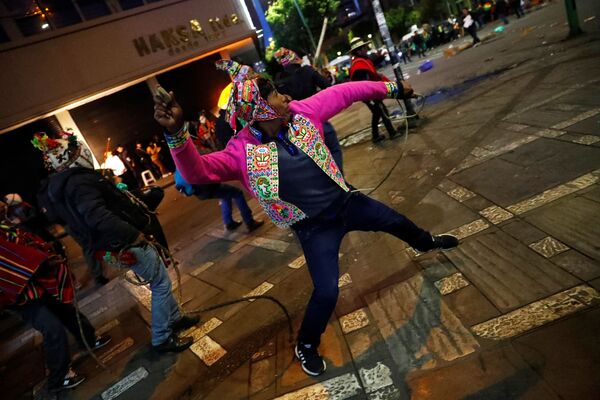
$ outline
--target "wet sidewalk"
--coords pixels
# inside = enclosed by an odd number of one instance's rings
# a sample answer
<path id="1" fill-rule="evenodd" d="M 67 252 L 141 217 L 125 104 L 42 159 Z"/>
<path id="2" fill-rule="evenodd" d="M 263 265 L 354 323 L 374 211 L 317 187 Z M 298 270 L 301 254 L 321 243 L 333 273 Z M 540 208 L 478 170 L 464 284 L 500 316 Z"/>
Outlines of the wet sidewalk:
<path id="1" fill-rule="evenodd" d="M 355 232 L 347 235 L 340 251 L 340 298 L 319 348 L 328 363 L 327 371 L 317 378 L 307 377 L 292 357 L 293 344 L 284 314 L 267 300 L 245 302 L 201 314 L 199 326 L 186 332 L 196 340 L 192 348 L 178 355 L 157 356 L 149 347 L 149 291 L 116 278 L 99 290 L 84 289 L 81 308 L 100 332 L 112 334 L 113 342 L 97 354 L 109 368 L 106 372 L 84 356 L 74 366 L 89 377 L 79 388 L 60 395 L 65 399 L 370 399 L 595 399 L 600 391 L 600 132 L 600 45 L 594 33 L 570 43 L 554 56 L 539 54 L 526 64 L 518 63 L 540 40 L 532 36 L 521 37 L 520 25 L 506 41 L 516 40 L 500 64 L 485 66 L 491 70 L 515 63 L 519 64 L 435 107 L 425 108 L 422 125 L 410 135 L 374 146 L 367 140 L 343 149 L 347 180 L 435 233 L 452 232 L 461 238 L 461 247 L 445 253 L 418 255 L 401 241 L 384 234 Z M 269 222 L 249 236 L 246 232 L 226 233 L 220 223 L 217 204 L 179 197 L 171 186 L 159 212 L 173 251 L 181 263 L 181 281 L 171 272 L 175 286 L 181 285 L 183 309 L 197 309 L 251 295 L 266 294 L 283 302 L 291 316 L 295 333 L 312 289 L 300 247 L 290 231 L 277 229 Z M 40 336 L 30 330 L 21 336 L 2 343 L 1 385 L 10 398 L 31 398 L 32 388 L 44 378 Z M 439 69 L 450 72 L 460 63 L 501 51 L 503 41 L 455 56 Z M 549 25 L 560 19 L 556 5 L 537 13 Z M 546 40 L 559 48 L 566 29 L 557 24 Z M 349 118 L 367 119 L 365 107 L 348 110 Z M 254 201 L 250 202 L 257 216 L 264 218 Z"/>

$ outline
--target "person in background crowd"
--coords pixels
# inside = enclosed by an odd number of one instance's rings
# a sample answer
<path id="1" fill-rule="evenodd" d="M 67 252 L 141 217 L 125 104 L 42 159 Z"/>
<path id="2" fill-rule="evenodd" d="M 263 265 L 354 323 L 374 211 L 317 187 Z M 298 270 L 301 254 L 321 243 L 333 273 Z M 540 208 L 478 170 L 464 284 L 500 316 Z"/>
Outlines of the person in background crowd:
<path id="1" fill-rule="evenodd" d="M 104 154 L 104 161 L 100 167 L 101 169 L 110 170 L 114 176 L 121 177 L 125 173 L 127 169 L 124 164 L 115 152 L 111 151 L 106 151 Z"/>
<path id="2" fill-rule="evenodd" d="M 154 232 L 151 228 L 152 215 L 147 208 L 128 195 L 122 192 L 93 168 L 91 151 L 73 136 L 66 133 L 59 139 L 53 139 L 44 134 L 37 133 L 32 141 L 33 145 L 42 152 L 45 165 L 51 175 L 41 184 L 38 194 L 39 206 L 50 220 L 65 225 L 68 233 L 85 249 L 95 250 L 96 257 L 121 268 L 129 268 L 144 280 L 149 282 L 152 297 L 151 315 L 152 346 L 158 352 L 179 352 L 189 348 L 194 340 L 190 337 L 179 338 L 176 333 L 193 326 L 199 321 L 197 317 L 182 316 L 171 290 L 172 286 L 161 255 L 151 236 Z"/>
<path id="3" fill-rule="evenodd" d="M 493 2 L 490 0 L 484 0 L 483 5 L 484 17 L 485 23 L 490 22 L 494 19 L 493 16 Z"/>
<path id="4" fill-rule="evenodd" d="M 66 256 L 65 247 L 54 236 L 48 229 L 49 222 L 46 219 L 34 206 L 24 201 L 18 193 L 12 193 L 6 195 L 2 198 L 2 202 L 6 205 L 5 213 L 5 217 L 10 225 L 35 235 L 41 238 L 45 241 L 52 244 L 54 251 L 58 254 L 64 257 Z"/>
<path id="5" fill-rule="evenodd" d="M 151 141 L 148 145 L 146 149 L 146 153 L 150 156 L 153 163 L 158 167 L 163 178 L 167 177 L 171 174 L 166 168 L 163 163 L 161 159 L 161 154 L 162 148 L 158 146 L 155 142 Z"/>
<path id="6" fill-rule="evenodd" d="M 32 206 L 28 203 L 22 201 L 21 197 L 17 194 L 10 194 L 4 197 L 4 201 L 7 205 L 7 216 L 8 220 L 13 226 L 36 235 L 48 243 L 53 245 L 55 253 L 60 255 L 66 258 L 66 252 L 64 246 L 50 232 L 47 227 L 49 223 L 42 213 L 40 213 Z M 105 277 L 101 264 L 95 259 L 93 251 L 89 251 L 88 249 L 82 248 L 84 257 L 87 265 L 97 285 L 102 286 L 110 281 Z M 74 283 L 77 288 L 81 285 L 76 280 Z"/>
<path id="7" fill-rule="evenodd" d="M 523 10 L 521 6 L 521 0 L 509 0 L 509 5 L 510 7 L 514 12 L 517 17 L 517 18 L 521 18 L 521 16 L 524 16 Z"/>
<path id="8" fill-rule="evenodd" d="M 295 52 L 282 47 L 275 52 L 274 57 L 282 66 L 284 70 L 276 79 L 275 84 L 280 93 L 288 95 L 294 100 L 303 100 L 315 94 L 320 89 L 324 89 L 330 86 L 329 82 L 310 65 L 301 66 L 301 60 Z M 329 121 L 323 122 L 323 130 L 325 141 L 339 167 L 343 172 L 343 157 L 341 148 L 338 140 L 336 131 Z"/>
<path id="9" fill-rule="evenodd" d="M 85 315 L 79 312 L 83 337 L 77 321 L 77 311 L 72 304 L 74 293 L 65 257 L 55 251 L 55 245 L 30 232 L 25 231 L 13 225 L 6 217 L 8 206 L 0 201 L 0 309 L 6 308 L 18 314 L 24 321 L 42 334 L 47 366 L 49 372 L 45 390 L 53 394 L 65 389 L 74 388 L 85 380 L 84 376 L 77 374 L 70 366 L 71 362 L 66 329 L 72 334 L 82 349 L 86 348 L 84 342 L 94 350 L 102 348 L 112 340 L 109 335 L 97 336 L 93 327 Z"/>
<path id="10" fill-rule="evenodd" d="M 476 8 L 474 12 L 478 24 L 478 28 L 481 29 L 485 24 L 485 13 L 483 5 L 481 1 L 479 1 Z"/>
<path id="11" fill-rule="evenodd" d="M 400 50 L 402 59 L 406 65 L 408 62 L 412 62 L 409 52 L 410 52 L 410 49 L 408 44 L 407 41 L 402 41 L 401 44 L 401 48 Z"/>
<path id="12" fill-rule="evenodd" d="M 197 138 L 196 145 L 201 153 L 208 153 L 219 150 L 221 146 L 217 143 L 215 132 L 215 124 L 209 119 L 207 114 L 205 110 L 201 110 L 198 120 L 197 133 Z"/>
<path id="13" fill-rule="evenodd" d="M 480 40 L 477 35 L 476 28 L 474 21 L 471 15 L 471 14 L 467 8 L 463 8 L 462 12 L 463 14 L 463 28 L 470 34 L 473 39 L 473 47 L 475 47 L 479 45 L 480 44 Z"/>
<path id="14" fill-rule="evenodd" d="M 122 162 L 126 168 L 125 173 L 121 177 L 124 183 L 128 185 L 128 187 L 132 189 L 136 188 L 140 186 L 139 179 L 141 172 L 134 159 L 130 157 L 127 151 L 123 145 L 118 145 L 113 152 Z"/>
<path id="15" fill-rule="evenodd" d="M 229 124 L 226 120 L 226 112 L 225 108 L 219 109 L 219 114 L 217 119 L 215 122 L 215 134 L 217 138 L 218 142 L 222 144 L 222 148 L 221 150 L 225 148 L 230 139 L 235 135 L 235 131 Z M 225 107 L 226 105 L 222 106 Z"/>
<path id="16" fill-rule="evenodd" d="M 151 172 L 154 177 L 160 177 L 160 171 L 157 166 L 152 163 L 150 155 L 145 151 L 141 142 L 137 142 L 134 153 L 137 159 L 136 164 L 140 165 L 142 171 L 147 170 Z"/>
<path id="17" fill-rule="evenodd" d="M 415 50 L 416 54 L 420 57 L 419 58 L 425 57 L 425 43 L 424 39 L 422 35 L 415 31 L 413 34 L 412 40 Z"/>
<path id="18" fill-rule="evenodd" d="M 362 81 L 364 80 L 389 82 L 388 78 L 378 73 L 374 64 L 366 53 L 370 42 L 364 42 L 360 37 L 354 37 L 350 43 L 351 47 L 350 51 L 353 57 L 350 72 L 350 79 L 353 81 Z M 372 114 L 372 142 L 376 143 L 386 138 L 379 134 L 379 122 L 381 119 L 388 132 L 390 139 L 394 137 L 398 133 L 391 122 L 387 109 L 381 100 L 373 100 L 364 102 L 370 110 Z"/>
<path id="19" fill-rule="evenodd" d="M 243 221 L 245 223 L 249 233 L 257 229 L 265 223 L 262 220 L 258 221 L 253 218 L 252 212 L 247 203 L 241 190 L 233 186 L 219 183 L 200 185 L 190 185 L 176 169 L 175 176 L 175 186 L 177 190 L 187 196 L 195 196 L 201 200 L 214 199 L 219 199 L 219 205 L 221 209 L 223 224 L 228 231 L 236 230 L 242 223 L 233 219 L 232 211 L 232 200 L 236 203 Z"/>
<path id="20" fill-rule="evenodd" d="M 401 87 L 394 83 L 365 81 L 334 85 L 302 101 L 296 101 L 278 92 L 270 80 L 260 77 L 237 81 L 232 90 L 228 105 L 228 120 L 235 116 L 245 121 L 245 126 L 229 143 L 225 150 L 205 155 L 199 155 L 190 139 L 189 126 L 183 119 L 183 111 L 171 91 L 169 104 L 155 95 L 154 117 L 166 131 L 166 137 L 178 169 L 188 183 L 203 184 L 237 180 L 255 196 L 265 212 L 279 228 L 292 228 L 301 244 L 314 287 L 300 330 L 294 352 L 305 372 L 313 377 L 326 371 L 326 363 L 318 351 L 321 337 L 335 308 L 339 292 L 339 248 L 344 235 L 351 231 L 384 231 L 401 239 L 420 252 L 457 247 L 458 239 L 450 235 L 434 236 L 391 208 L 355 190 L 351 189 L 324 142 L 322 124 L 356 101 L 381 100 L 385 98 L 404 98 L 413 95 L 412 88 L 404 81 Z"/>
<path id="21" fill-rule="evenodd" d="M 319 73 L 331 84 L 329 85 L 333 85 L 336 83 L 334 75 L 331 72 L 328 68 L 324 67 L 322 67 L 319 71 Z"/>
<path id="22" fill-rule="evenodd" d="M 508 3 L 504 0 L 497 0 L 496 3 L 495 10 L 497 18 L 498 19 L 500 19 L 506 26 L 509 22 L 507 17 L 508 7 Z"/>

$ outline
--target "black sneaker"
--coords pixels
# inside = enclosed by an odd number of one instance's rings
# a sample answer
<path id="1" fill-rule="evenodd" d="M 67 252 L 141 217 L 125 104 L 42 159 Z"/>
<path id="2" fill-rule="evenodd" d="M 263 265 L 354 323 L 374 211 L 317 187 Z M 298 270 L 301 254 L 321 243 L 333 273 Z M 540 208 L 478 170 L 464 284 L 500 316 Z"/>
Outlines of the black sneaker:
<path id="1" fill-rule="evenodd" d="M 252 220 L 252 222 L 246 225 L 249 233 L 252 232 L 260 227 L 264 224 L 264 221 L 262 220 Z"/>
<path id="2" fill-rule="evenodd" d="M 242 223 L 234 220 L 230 223 L 226 224 L 225 226 L 228 231 L 232 231 L 237 229 Z"/>
<path id="3" fill-rule="evenodd" d="M 382 141 L 386 138 L 384 137 L 386 136 L 380 135 L 377 136 L 372 138 L 372 143 L 376 144 L 377 143 Z"/>
<path id="4" fill-rule="evenodd" d="M 107 335 L 102 335 L 104 336 L 98 336 L 95 341 L 93 346 L 92 349 L 95 350 L 99 349 L 107 345 L 112 340 L 111 336 Z"/>
<path id="5" fill-rule="evenodd" d="M 57 393 L 61 391 L 66 389 L 70 389 L 75 387 L 82 383 L 85 379 L 85 377 L 76 373 L 71 367 L 69 369 L 63 380 L 62 384 L 57 387 L 48 388 L 48 393 Z"/>
<path id="6" fill-rule="evenodd" d="M 325 372 L 326 368 L 326 364 L 322 357 L 319 355 L 318 350 L 316 346 L 311 344 L 304 344 L 299 342 L 295 347 L 295 355 L 297 359 L 301 362 L 301 366 L 305 373 L 312 376 L 316 376 L 320 375 Z"/>
<path id="7" fill-rule="evenodd" d="M 189 337 L 179 338 L 176 334 L 171 334 L 168 339 L 159 345 L 153 346 L 154 350 L 160 353 L 171 352 L 181 352 L 185 350 L 190 347 L 193 343 L 193 338 Z"/>
<path id="8" fill-rule="evenodd" d="M 183 331 L 196 325 L 200 320 L 200 318 L 196 316 L 189 316 L 185 315 L 171 325 L 171 328 L 175 334 L 176 333 L 182 331 Z"/>
<path id="9" fill-rule="evenodd" d="M 443 251 L 453 249 L 459 245 L 459 240 L 455 236 L 448 234 L 444 234 L 440 235 L 432 235 L 432 247 L 427 249 L 415 249 L 421 254 L 433 251 L 439 250 Z"/>

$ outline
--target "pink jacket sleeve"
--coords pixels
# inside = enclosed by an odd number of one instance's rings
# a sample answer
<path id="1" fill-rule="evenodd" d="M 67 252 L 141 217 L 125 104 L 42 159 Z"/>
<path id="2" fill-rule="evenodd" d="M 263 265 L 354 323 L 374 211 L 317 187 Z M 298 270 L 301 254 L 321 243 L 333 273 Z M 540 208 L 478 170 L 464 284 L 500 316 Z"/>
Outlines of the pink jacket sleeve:
<path id="1" fill-rule="evenodd" d="M 224 150 L 200 156 L 191 139 L 188 139 L 184 145 L 175 149 L 171 149 L 171 153 L 175 162 L 177 168 L 185 180 L 191 184 L 200 184 L 215 183 L 234 180 L 241 180 L 241 175 L 238 164 L 236 154 L 238 147 L 232 139 Z"/>
<path id="2" fill-rule="evenodd" d="M 351 82 L 335 85 L 320 91 L 316 94 L 302 101 L 293 101 L 290 105 L 293 112 L 306 115 L 317 121 L 322 122 L 326 121 L 349 106 L 353 103 L 358 101 L 381 100 L 387 97 L 388 93 L 388 89 L 385 82 L 359 81 L 357 82 Z"/>

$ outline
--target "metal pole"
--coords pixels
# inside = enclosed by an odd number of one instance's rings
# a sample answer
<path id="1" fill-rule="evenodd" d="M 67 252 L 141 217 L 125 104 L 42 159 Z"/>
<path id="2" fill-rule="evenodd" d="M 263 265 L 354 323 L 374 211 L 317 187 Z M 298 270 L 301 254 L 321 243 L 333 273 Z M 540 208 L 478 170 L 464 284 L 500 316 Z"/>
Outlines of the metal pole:
<path id="1" fill-rule="evenodd" d="M 401 86 L 401 82 L 404 78 L 400 63 L 397 57 L 394 46 L 383 11 L 379 0 L 372 0 L 372 4 L 376 20 L 382 37 L 386 46 L 391 61 L 393 65 L 393 69 L 396 79 L 398 85 Z M 417 115 L 409 99 L 404 99 L 405 108 L 406 108 L 407 115 Z"/>
<path id="2" fill-rule="evenodd" d="M 576 7 L 576 0 L 565 0 L 565 4 L 568 23 L 570 28 L 569 37 L 573 37 L 582 34 L 583 32 L 579 24 L 579 20 Z"/>
<path id="3" fill-rule="evenodd" d="M 328 17 L 324 17 L 323 25 L 316 52 L 314 57 L 313 64 L 316 64 L 318 58 L 320 53 L 325 34 L 328 21 Z"/>
<path id="4" fill-rule="evenodd" d="M 313 51 L 317 51 L 316 50 L 317 47 L 312 34 L 311 30 L 310 30 L 301 10 L 297 2 L 297 0 L 293 0 L 293 2 L 296 8 L 300 18 L 308 34 L 312 47 Z"/>

